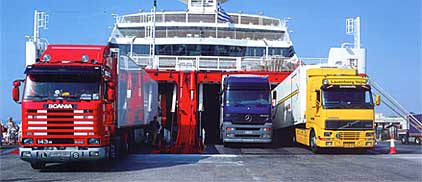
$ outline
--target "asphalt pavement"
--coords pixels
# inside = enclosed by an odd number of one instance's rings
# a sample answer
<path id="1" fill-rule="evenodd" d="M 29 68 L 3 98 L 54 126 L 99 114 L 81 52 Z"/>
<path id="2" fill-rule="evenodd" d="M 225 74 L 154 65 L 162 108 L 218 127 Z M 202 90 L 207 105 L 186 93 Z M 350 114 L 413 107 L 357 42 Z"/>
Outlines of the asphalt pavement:
<path id="1" fill-rule="evenodd" d="M 396 144 L 398 154 L 392 155 L 387 154 L 389 147 L 388 143 L 379 143 L 375 149 L 362 153 L 332 151 L 324 154 L 314 154 L 304 147 L 297 146 L 293 147 L 262 147 L 236 146 L 232 148 L 226 148 L 220 145 L 207 146 L 207 154 L 182 155 L 178 154 L 132 154 L 120 161 L 113 164 L 102 165 L 86 163 L 74 164 L 51 164 L 41 171 L 32 169 L 29 164 L 18 159 L 17 155 L 12 153 L 0 154 L 0 181 L 181 181 L 185 182 L 194 181 L 213 181 L 217 182 L 224 181 L 347 181 L 422 181 L 422 145 L 406 145 Z"/>

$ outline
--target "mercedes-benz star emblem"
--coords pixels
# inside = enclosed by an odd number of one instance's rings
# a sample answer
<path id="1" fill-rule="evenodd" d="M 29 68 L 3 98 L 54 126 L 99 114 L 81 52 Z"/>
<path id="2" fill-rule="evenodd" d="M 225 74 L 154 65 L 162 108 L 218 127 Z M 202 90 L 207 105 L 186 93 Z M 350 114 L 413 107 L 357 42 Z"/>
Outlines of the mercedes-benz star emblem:
<path id="1" fill-rule="evenodd" d="M 245 117 L 244 117 L 246 121 L 250 121 L 248 122 L 252 121 L 252 116 L 250 115 L 245 115 Z"/>

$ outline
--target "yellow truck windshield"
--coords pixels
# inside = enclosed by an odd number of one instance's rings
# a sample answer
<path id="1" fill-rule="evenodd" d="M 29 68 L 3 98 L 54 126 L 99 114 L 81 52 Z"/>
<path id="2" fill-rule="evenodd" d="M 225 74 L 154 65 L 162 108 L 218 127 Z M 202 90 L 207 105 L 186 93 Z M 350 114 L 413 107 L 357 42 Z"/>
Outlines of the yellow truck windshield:
<path id="1" fill-rule="evenodd" d="M 326 109 L 372 109 L 374 106 L 371 92 L 369 89 L 359 88 L 332 88 L 330 89 L 326 89 L 322 91 L 322 97 L 323 107 Z"/>

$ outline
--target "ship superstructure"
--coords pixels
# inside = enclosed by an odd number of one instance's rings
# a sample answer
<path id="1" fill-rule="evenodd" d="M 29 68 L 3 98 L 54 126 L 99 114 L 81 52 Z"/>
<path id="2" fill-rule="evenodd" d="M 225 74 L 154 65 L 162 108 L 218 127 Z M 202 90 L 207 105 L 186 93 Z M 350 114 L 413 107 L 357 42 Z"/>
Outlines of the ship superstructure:
<path id="1" fill-rule="evenodd" d="M 220 6 L 228 0 L 183 0 L 187 5 L 186 11 L 174 11 L 142 12 L 116 17 L 116 23 L 109 41 L 110 45 L 119 49 L 121 55 L 130 55 L 139 65 L 149 68 L 164 70 L 220 70 L 224 71 L 245 70 L 276 70 L 287 69 L 286 64 L 295 62 L 296 58 L 293 46 L 287 27 L 287 20 L 258 15 L 239 13 L 228 13 L 230 21 L 223 21 L 218 18 L 218 14 L 224 11 Z M 273 63 L 277 63 L 276 67 Z"/>

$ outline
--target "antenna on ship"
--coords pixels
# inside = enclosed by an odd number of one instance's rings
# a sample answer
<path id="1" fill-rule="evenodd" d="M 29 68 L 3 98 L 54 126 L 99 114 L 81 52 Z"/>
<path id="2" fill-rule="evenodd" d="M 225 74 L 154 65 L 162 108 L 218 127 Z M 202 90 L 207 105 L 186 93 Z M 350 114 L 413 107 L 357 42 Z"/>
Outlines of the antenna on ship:
<path id="1" fill-rule="evenodd" d="M 186 4 L 187 4 L 188 8 L 187 8 L 189 12 L 210 13 L 211 13 L 217 10 L 217 6 L 218 4 L 222 4 L 228 1 L 229 0 L 179 0 L 181 1 Z"/>
<path id="2" fill-rule="evenodd" d="M 42 11 L 39 11 L 35 10 L 34 13 L 34 29 L 33 36 L 24 36 L 27 38 L 26 47 L 26 65 L 30 65 L 34 64 L 37 58 L 41 55 L 43 50 L 45 50 L 45 49 L 48 44 L 47 40 L 45 39 L 40 38 L 40 29 L 44 29 L 44 30 L 48 29 L 47 24 L 48 26 L 48 20 L 49 16 L 46 12 Z"/>
<path id="3" fill-rule="evenodd" d="M 158 64 L 156 60 L 155 59 L 155 48 L 156 28 L 156 14 L 157 4 L 157 0 L 154 0 L 153 3 L 153 18 L 152 33 L 152 44 L 150 46 L 150 54 L 153 62 L 152 66 L 154 67 L 152 68 L 158 68 Z"/>
<path id="4" fill-rule="evenodd" d="M 361 48 L 360 41 L 360 17 L 355 17 L 357 18 L 350 18 L 346 19 L 346 34 L 349 35 L 353 35 L 354 37 L 354 48 L 359 49 Z"/>
<path id="5" fill-rule="evenodd" d="M 342 44 L 340 48 L 331 48 L 329 53 L 328 62 L 329 65 L 333 65 L 342 66 L 355 69 L 357 70 L 359 74 L 366 75 L 366 49 L 361 48 L 361 43 L 360 36 L 361 38 L 360 27 L 360 17 L 356 17 L 354 18 L 350 18 L 346 19 L 346 35 L 353 35 L 354 39 L 353 43 L 346 42 Z"/>

